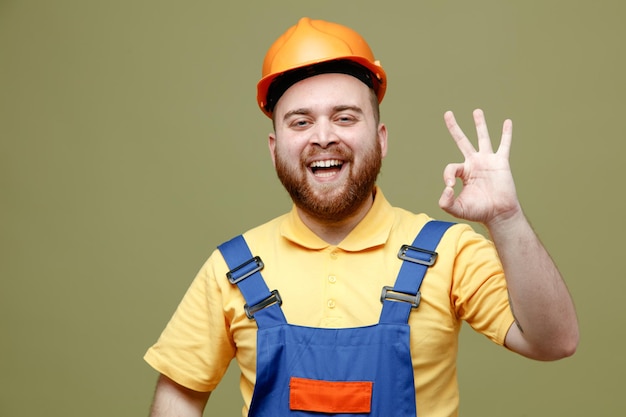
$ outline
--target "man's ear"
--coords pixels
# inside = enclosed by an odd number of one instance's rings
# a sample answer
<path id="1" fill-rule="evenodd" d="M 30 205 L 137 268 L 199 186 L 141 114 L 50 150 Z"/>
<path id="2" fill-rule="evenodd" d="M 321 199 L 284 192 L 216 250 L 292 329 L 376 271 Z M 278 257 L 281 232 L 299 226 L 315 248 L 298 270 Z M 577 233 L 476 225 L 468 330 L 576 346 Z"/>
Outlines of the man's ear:
<path id="1" fill-rule="evenodd" d="M 388 139 L 388 134 L 386 126 L 384 123 L 379 123 L 378 130 L 378 139 L 380 144 L 382 157 L 384 158 L 385 157 L 387 153 Z"/>
<path id="2" fill-rule="evenodd" d="M 276 166 L 275 150 L 276 144 L 276 136 L 274 132 L 273 132 L 268 135 L 268 145 L 270 152 L 270 153 L 274 167 Z"/>

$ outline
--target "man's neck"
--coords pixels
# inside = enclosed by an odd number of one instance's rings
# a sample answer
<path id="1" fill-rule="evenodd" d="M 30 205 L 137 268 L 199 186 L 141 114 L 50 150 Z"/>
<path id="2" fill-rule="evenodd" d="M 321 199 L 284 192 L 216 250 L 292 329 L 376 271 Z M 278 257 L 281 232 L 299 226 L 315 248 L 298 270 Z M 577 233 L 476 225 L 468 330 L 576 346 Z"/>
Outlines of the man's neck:
<path id="1" fill-rule="evenodd" d="M 336 245 L 343 241 L 348 234 L 354 229 L 367 214 L 373 205 L 374 197 L 372 193 L 372 197 L 367 199 L 353 214 L 346 218 L 336 221 L 332 221 L 321 219 L 297 207 L 298 214 L 303 223 L 319 237 L 331 245 Z"/>

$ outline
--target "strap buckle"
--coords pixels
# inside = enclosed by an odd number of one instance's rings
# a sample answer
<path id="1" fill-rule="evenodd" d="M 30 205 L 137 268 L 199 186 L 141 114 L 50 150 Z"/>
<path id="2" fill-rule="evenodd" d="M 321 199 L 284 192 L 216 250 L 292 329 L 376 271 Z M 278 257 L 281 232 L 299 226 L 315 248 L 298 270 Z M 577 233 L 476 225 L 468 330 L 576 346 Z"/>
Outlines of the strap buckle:
<path id="1" fill-rule="evenodd" d="M 400 249 L 397 256 L 402 260 L 422 265 L 428 266 L 432 266 L 435 262 L 439 253 L 404 244 Z"/>
<path id="2" fill-rule="evenodd" d="M 264 264 L 259 256 L 255 256 L 242 264 L 236 267 L 229 271 L 226 275 L 228 279 L 231 284 L 236 284 L 257 272 L 264 268 Z"/>
<path id="3" fill-rule="evenodd" d="M 421 294 L 419 291 L 415 294 L 406 293 L 395 290 L 390 286 L 384 286 L 381 295 L 381 304 L 386 300 L 405 302 L 411 304 L 411 308 L 416 308 L 419 306 L 421 299 Z"/>
<path id="4" fill-rule="evenodd" d="M 251 306 L 247 304 L 244 305 L 244 309 L 246 316 L 250 319 L 254 319 L 254 314 L 259 311 L 274 304 L 282 305 L 282 299 L 279 294 L 278 290 L 273 290 L 269 296 L 255 305 Z"/>

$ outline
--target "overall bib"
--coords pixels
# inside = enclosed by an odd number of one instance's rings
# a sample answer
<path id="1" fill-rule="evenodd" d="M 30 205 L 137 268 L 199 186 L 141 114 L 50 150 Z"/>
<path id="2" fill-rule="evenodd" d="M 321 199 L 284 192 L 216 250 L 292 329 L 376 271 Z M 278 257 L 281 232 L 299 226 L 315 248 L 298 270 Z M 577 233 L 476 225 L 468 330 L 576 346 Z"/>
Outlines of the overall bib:
<path id="1" fill-rule="evenodd" d="M 403 262 L 394 287 L 384 287 L 381 296 L 383 307 L 378 324 L 363 327 L 335 329 L 306 327 L 288 324 L 281 308 L 282 301 L 277 290 L 270 291 L 260 273 L 263 263 L 259 257 L 253 257 L 243 237 L 239 236 L 218 246 L 230 270 L 227 276 L 231 283 L 236 284 L 246 300 L 245 310 L 248 317 L 257 321 L 257 350 L 256 381 L 249 413 L 249 417 L 338 416 L 417 417 L 408 320 L 411 310 L 418 307 L 420 300 L 419 287 L 428 268 L 435 262 L 437 255 L 434 251 L 444 233 L 452 224 L 447 222 L 431 221 L 424 226 L 411 245 L 403 245 L 397 255 Z"/>

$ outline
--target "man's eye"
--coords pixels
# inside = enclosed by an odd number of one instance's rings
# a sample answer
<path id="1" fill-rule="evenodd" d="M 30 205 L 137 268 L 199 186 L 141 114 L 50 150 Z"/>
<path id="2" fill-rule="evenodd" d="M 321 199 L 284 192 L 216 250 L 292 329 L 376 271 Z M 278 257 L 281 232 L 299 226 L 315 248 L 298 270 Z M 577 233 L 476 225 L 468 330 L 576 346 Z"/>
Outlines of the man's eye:
<path id="1" fill-rule="evenodd" d="M 294 127 L 306 127 L 308 124 L 309 126 L 309 121 L 305 120 L 296 120 L 291 123 L 291 125 Z"/>
<path id="2" fill-rule="evenodd" d="M 345 115 L 343 116 L 338 116 L 336 120 L 340 123 L 344 123 L 342 124 L 348 123 L 352 123 L 356 120 L 355 119 L 353 116 Z"/>

